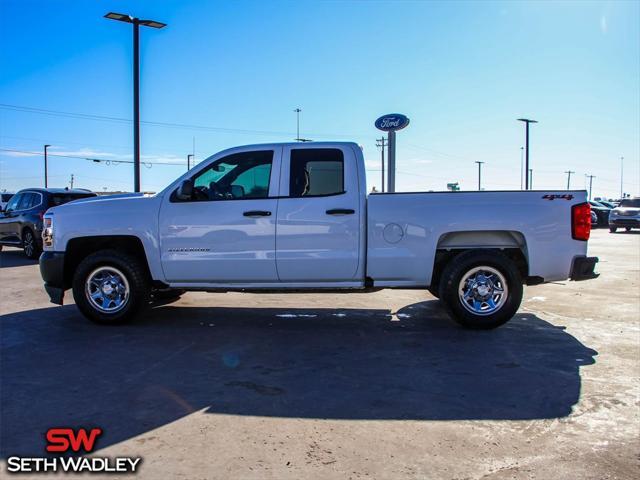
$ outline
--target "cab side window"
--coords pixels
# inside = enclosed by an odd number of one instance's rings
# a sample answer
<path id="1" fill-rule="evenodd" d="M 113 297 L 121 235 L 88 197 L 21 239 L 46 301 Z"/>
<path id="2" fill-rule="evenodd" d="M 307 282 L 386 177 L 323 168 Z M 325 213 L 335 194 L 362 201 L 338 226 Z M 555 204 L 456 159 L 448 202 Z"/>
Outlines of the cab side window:
<path id="1" fill-rule="evenodd" d="M 293 149 L 291 152 L 289 197 L 305 197 L 334 195 L 344 193 L 344 155 L 340 149 L 308 148 L 306 149 Z"/>
<path id="2" fill-rule="evenodd" d="M 216 161 L 209 167 L 193 178 L 194 190 L 192 201 L 223 200 L 252 199 L 268 198 L 271 171 L 273 160 L 273 151 L 263 151 L 244 152 L 230 155 Z"/>

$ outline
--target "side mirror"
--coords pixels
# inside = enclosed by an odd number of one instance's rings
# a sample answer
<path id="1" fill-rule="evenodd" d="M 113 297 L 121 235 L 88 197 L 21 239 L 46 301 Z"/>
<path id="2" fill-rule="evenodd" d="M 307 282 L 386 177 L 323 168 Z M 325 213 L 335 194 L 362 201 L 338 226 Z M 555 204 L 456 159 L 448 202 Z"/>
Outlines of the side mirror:
<path id="1" fill-rule="evenodd" d="M 183 201 L 188 201 L 192 199 L 193 192 L 194 188 L 193 181 L 189 179 L 182 181 L 176 193 L 177 199 Z"/>

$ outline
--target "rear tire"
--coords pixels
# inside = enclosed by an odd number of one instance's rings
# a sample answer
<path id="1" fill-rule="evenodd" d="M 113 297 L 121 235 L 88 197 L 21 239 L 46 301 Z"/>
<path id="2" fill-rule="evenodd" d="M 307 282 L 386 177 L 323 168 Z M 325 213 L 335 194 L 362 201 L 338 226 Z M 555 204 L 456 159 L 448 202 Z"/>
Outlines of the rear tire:
<path id="1" fill-rule="evenodd" d="M 142 308 L 148 305 L 150 290 L 147 271 L 144 265 L 137 257 L 112 250 L 101 250 L 86 257 L 77 267 L 72 282 L 74 299 L 79 309 L 86 318 L 96 323 L 103 324 L 120 324 L 132 320 Z"/>
<path id="2" fill-rule="evenodd" d="M 630 227 L 625 227 L 625 230 L 628 232 L 632 230 L 632 228 Z"/>
<path id="3" fill-rule="evenodd" d="M 41 251 L 34 233 L 31 229 L 27 228 L 23 233 L 22 240 L 22 244 L 24 253 L 26 257 L 33 260 L 39 258 Z"/>
<path id="4" fill-rule="evenodd" d="M 617 229 L 616 227 L 609 227 L 610 233 L 616 233 Z"/>
<path id="5" fill-rule="evenodd" d="M 439 294 L 450 316 L 463 327 L 473 329 L 493 329 L 509 321 L 516 313 L 521 303 L 523 292 L 522 280 L 519 271 L 511 260 L 500 252 L 493 251 L 469 250 L 455 257 L 448 263 L 442 274 L 439 285 Z"/>

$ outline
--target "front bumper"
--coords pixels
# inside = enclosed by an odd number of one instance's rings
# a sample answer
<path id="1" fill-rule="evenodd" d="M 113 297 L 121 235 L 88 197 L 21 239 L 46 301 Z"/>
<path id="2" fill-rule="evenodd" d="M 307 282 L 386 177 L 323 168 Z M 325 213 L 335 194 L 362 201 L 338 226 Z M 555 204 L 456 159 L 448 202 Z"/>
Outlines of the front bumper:
<path id="1" fill-rule="evenodd" d="M 582 256 L 575 258 L 572 267 L 570 277 L 571 280 L 577 281 L 590 279 L 597 278 L 600 274 L 594 272 L 595 266 L 599 261 L 598 257 L 590 257 Z"/>
<path id="2" fill-rule="evenodd" d="M 65 254 L 62 252 L 54 252 L 46 251 L 41 254 L 39 261 L 40 272 L 44 282 L 44 287 L 53 304 L 63 305 L 63 301 L 65 289 L 64 278 L 64 259 Z"/>
<path id="3" fill-rule="evenodd" d="M 609 217 L 609 225 L 617 227 L 625 227 L 640 228 L 640 218 L 636 217 L 631 217 L 617 216 L 614 218 Z"/>

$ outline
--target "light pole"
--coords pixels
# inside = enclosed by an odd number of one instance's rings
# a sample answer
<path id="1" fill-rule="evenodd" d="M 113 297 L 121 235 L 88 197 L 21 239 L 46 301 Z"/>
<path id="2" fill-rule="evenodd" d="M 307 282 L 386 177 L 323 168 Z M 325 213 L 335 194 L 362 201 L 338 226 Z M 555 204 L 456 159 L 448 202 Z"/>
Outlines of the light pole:
<path id="1" fill-rule="evenodd" d="M 589 179 L 589 198 L 588 196 L 589 201 L 591 201 L 592 195 L 592 182 L 595 177 L 594 175 L 587 175 L 587 176 Z"/>
<path id="2" fill-rule="evenodd" d="M 624 198 L 623 185 L 623 162 L 624 158 L 622 155 L 620 158 L 621 164 L 620 183 L 620 199 Z"/>
<path id="3" fill-rule="evenodd" d="M 474 162 L 478 164 L 478 191 L 482 190 L 481 189 L 481 168 L 483 163 L 486 163 L 482 161 L 476 161 Z"/>
<path id="4" fill-rule="evenodd" d="M 299 108 L 297 108 L 293 110 L 296 114 L 297 120 L 297 132 L 296 139 L 294 139 L 298 142 L 310 142 L 313 140 L 304 138 L 300 138 L 299 129 L 299 124 L 300 126 L 299 119 L 299 115 L 302 110 Z"/>
<path id="5" fill-rule="evenodd" d="M 529 173 L 528 177 L 529 188 L 527 189 L 533 189 L 533 169 L 528 169 L 528 173 Z"/>
<path id="6" fill-rule="evenodd" d="M 526 175 L 525 182 L 525 189 L 529 189 L 531 188 L 529 180 L 529 170 L 530 172 L 529 165 L 529 127 L 530 123 L 539 123 L 535 120 L 523 118 L 519 118 L 518 121 L 522 121 L 526 124 L 525 135 L 525 157 L 526 161 L 525 168 Z"/>
<path id="7" fill-rule="evenodd" d="M 296 122 L 297 128 L 296 141 L 300 142 L 299 125 L 299 117 L 301 110 L 300 108 L 293 109 L 296 114 Z"/>
<path id="8" fill-rule="evenodd" d="M 520 178 L 520 182 L 521 190 L 523 190 L 523 186 L 524 168 L 524 147 L 520 146 L 521 153 Z"/>
<path id="9" fill-rule="evenodd" d="M 571 174 L 576 173 L 573 171 L 569 171 L 571 170 L 563 172 L 566 173 L 568 175 L 567 180 L 567 190 L 570 190 L 570 184 Z"/>
<path id="10" fill-rule="evenodd" d="M 140 25 L 158 29 L 165 28 L 166 24 L 152 20 L 144 20 L 128 15 L 111 12 L 105 15 L 105 18 L 133 24 L 133 91 L 134 103 L 133 107 L 134 147 L 134 192 L 140 192 L 140 126 L 139 91 L 139 27 Z"/>
<path id="11" fill-rule="evenodd" d="M 187 157 L 187 171 L 191 170 L 190 169 L 190 159 L 191 159 L 195 156 L 192 154 L 188 154 Z"/>
<path id="12" fill-rule="evenodd" d="M 44 146 L 44 187 L 48 189 L 48 165 L 47 150 L 51 145 L 47 144 L 45 145 Z"/>

